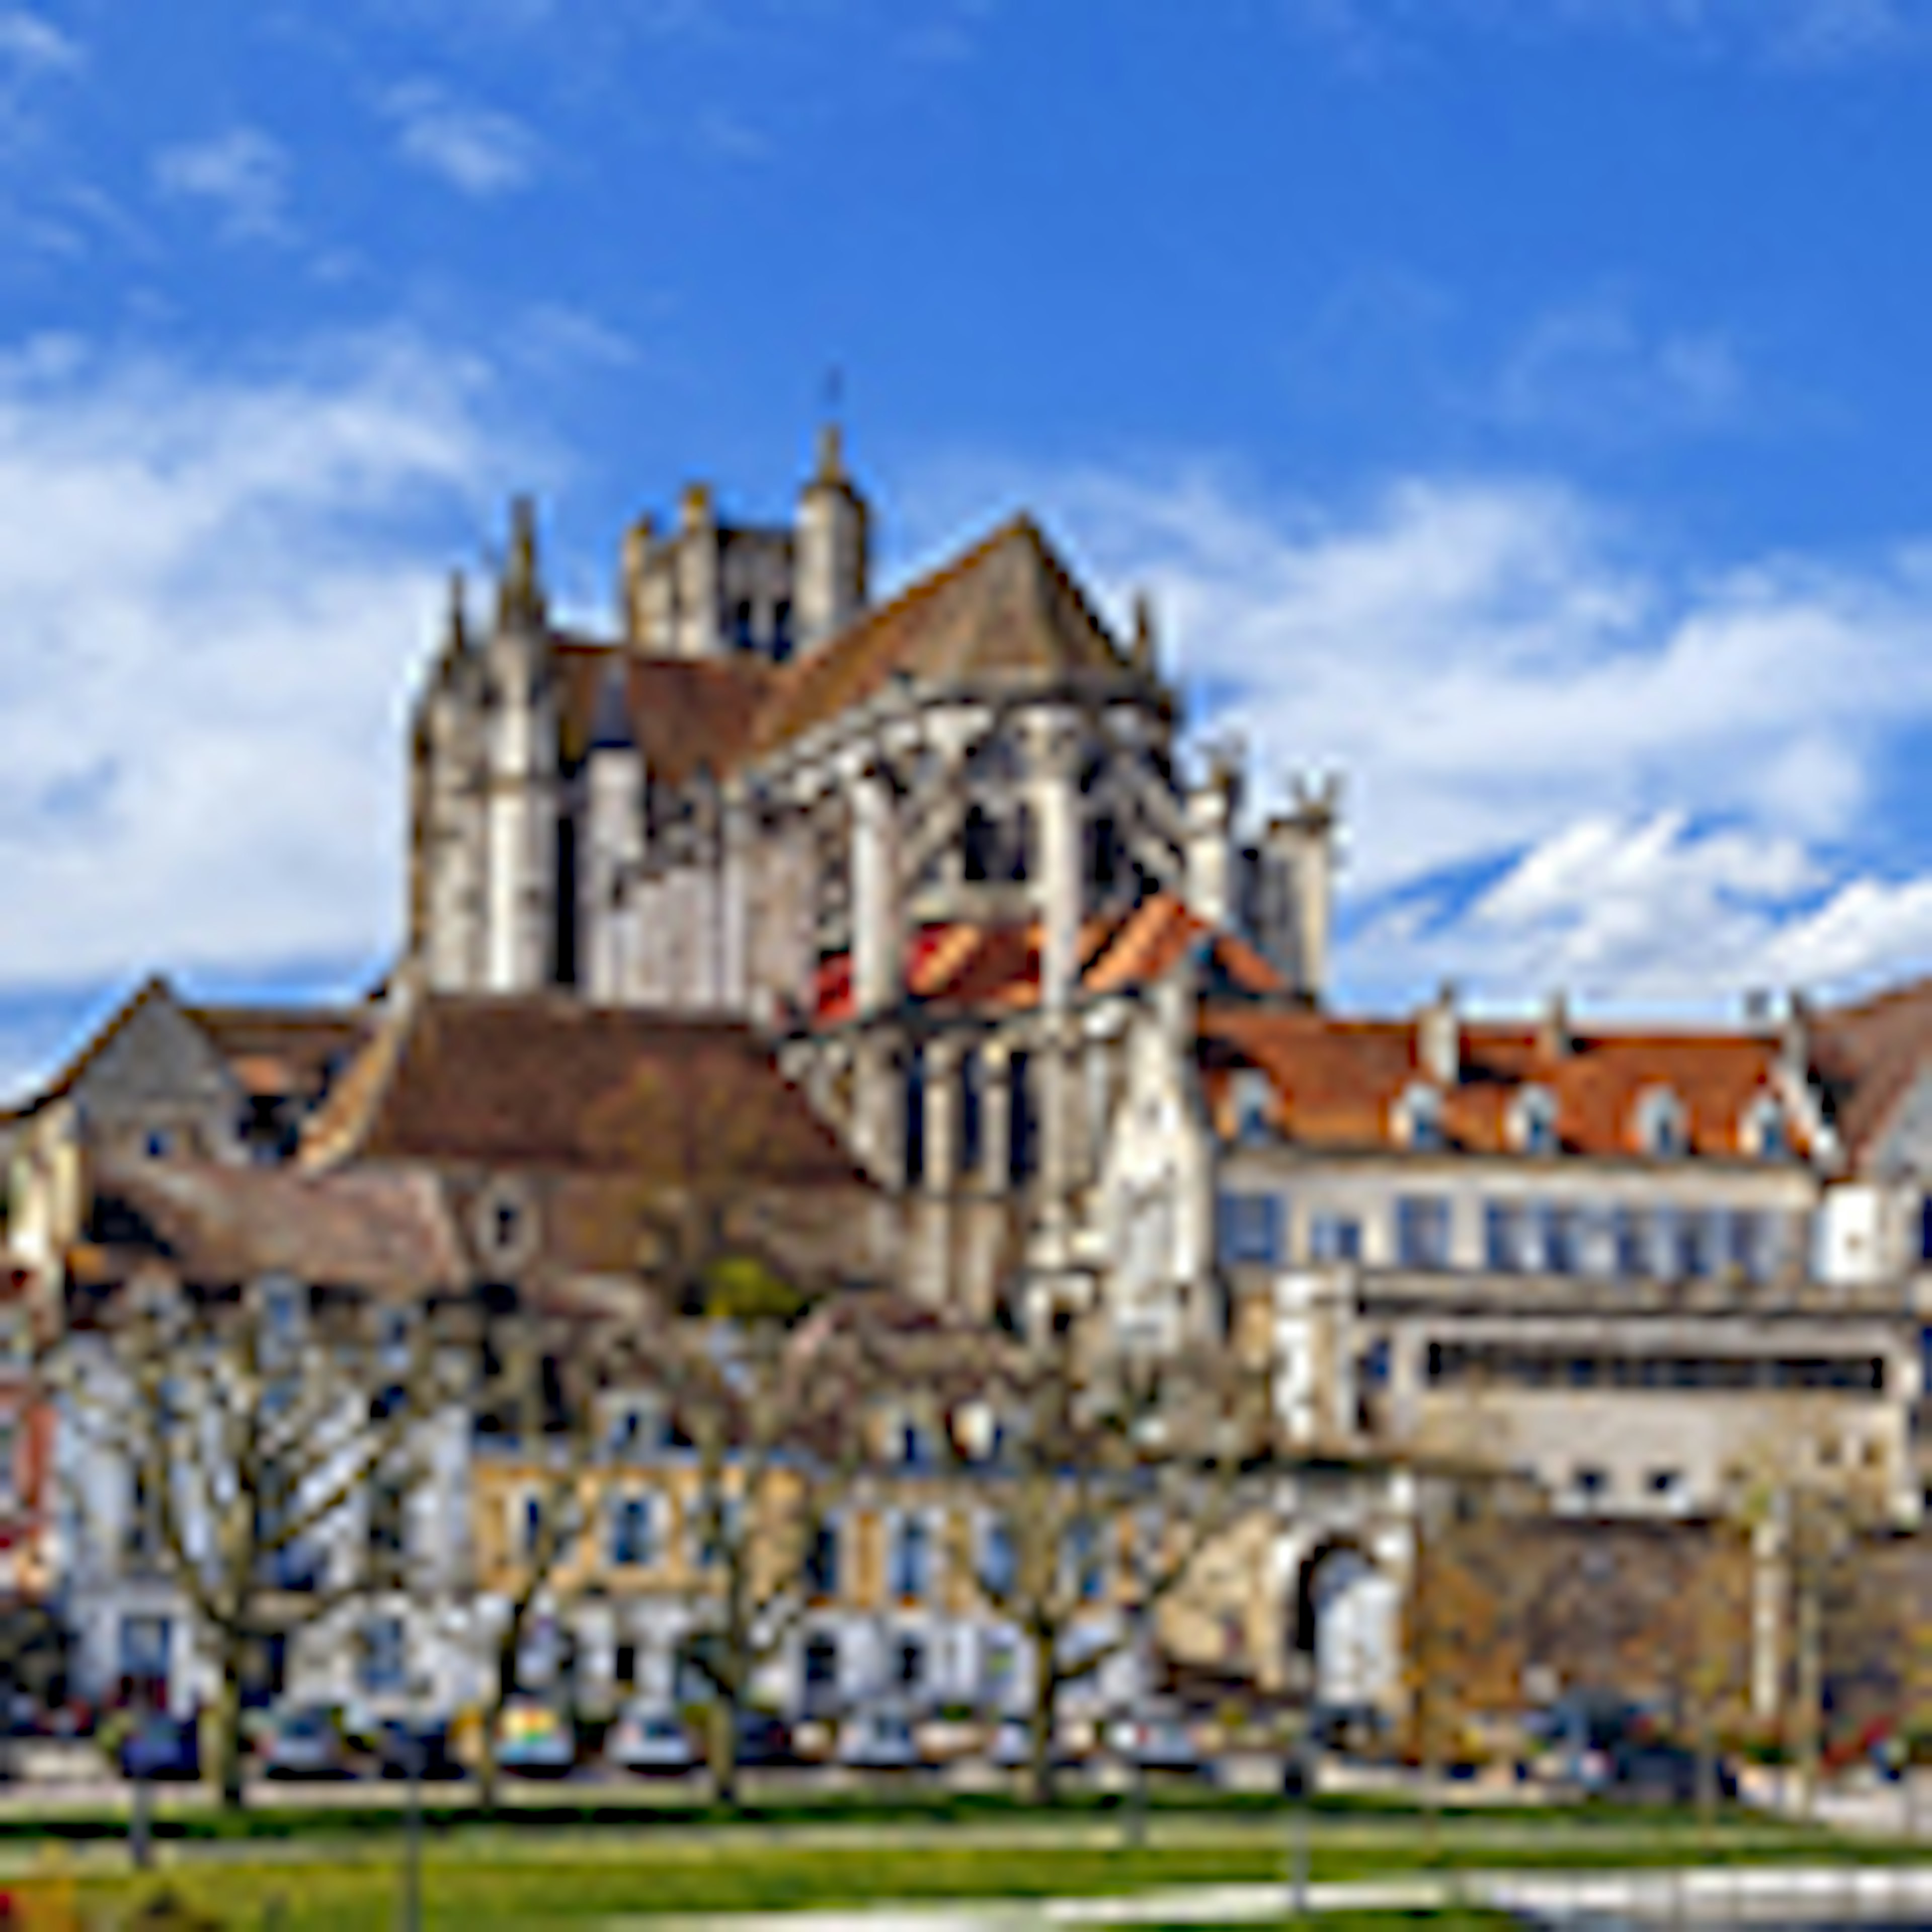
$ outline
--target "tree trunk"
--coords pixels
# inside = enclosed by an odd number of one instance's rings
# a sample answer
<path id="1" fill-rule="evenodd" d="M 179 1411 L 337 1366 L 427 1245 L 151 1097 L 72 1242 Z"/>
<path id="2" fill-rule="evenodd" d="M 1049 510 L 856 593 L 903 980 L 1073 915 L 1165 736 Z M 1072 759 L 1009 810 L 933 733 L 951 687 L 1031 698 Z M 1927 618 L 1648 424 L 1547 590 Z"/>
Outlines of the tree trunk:
<path id="1" fill-rule="evenodd" d="M 738 1780 L 739 1710 L 736 1698 L 720 1690 L 710 1705 L 709 1741 L 710 1764 L 716 1801 L 723 1808 L 735 1810 L 739 1802 Z"/>
<path id="2" fill-rule="evenodd" d="M 1031 1715 L 1028 1780 L 1028 1801 L 1036 1806 L 1050 1806 L 1056 1797 L 1054 1751 L 1059 1688 L 1057 1675 L 1048 1668 L 1040 1678 Z M 1036 1648 L 1048 1648 L 1036 1641 Z"/>
<path id="3" fill-rule="evenodd" d="M 214 1765 L 223 1808 L 231 1812 L 241 1810 L 245 1804 L 241 1730 L 242 1673 L 244 1646 L 242 1636 L 231 1630 L 223 1632 L 218 1645 L 221 1666 L 213 1715 Z"/>
<path id="4" fill-rule="evenodd" d="M 494 1818 L 500 1807 L 501 1774 L 498 1755 L 503 1710 L 516 1690 L 523 1617 L 514 1612 L 499 1642 L 496 1660 L 494 1694 L 483 1714 L 478 1761 L 479 1808 L 485 1818 Z"/>

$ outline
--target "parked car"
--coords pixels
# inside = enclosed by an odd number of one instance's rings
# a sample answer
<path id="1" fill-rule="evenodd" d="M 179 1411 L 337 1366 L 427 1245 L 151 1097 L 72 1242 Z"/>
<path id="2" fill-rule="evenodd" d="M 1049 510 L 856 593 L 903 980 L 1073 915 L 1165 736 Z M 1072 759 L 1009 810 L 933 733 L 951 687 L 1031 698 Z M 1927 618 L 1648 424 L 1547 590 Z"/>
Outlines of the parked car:
<path id="1" fill-rule="evenodd" d="M 198 1725 L 193 1719 L 182 1720 L 160 1713 L 148 1713 L 136 1718 L 118 1745 L 118 1761 L 122 1776 L 130 1778 L 195 1780 L 201 1776 Z"/>
<path id="2" fill-rule="evenodd" d="M 340 1725 L 332 1712 L 320 1706 L 298 1706 L 276 1714 L 266 1731 L 262 1748 L 262 1772 L 266 1777 L 278 1779 L 328 1779 L 352 1776 L 354 1761 Z"/>
<path id="3" fill-rule="evenodd" d="M 413 1724 L 399 1718 L 387 1718 L 377 1720 L 368 1735 L 366 1757 L 368 1766 L 380 1778 L 406 1778 L 410 1773 L 412 1747 L 416 1754 L 416 1775 L 428 1781 L 458 1780 L 466 1775 L 465 1768 L 454 1751 L 450 1726 L 438 1720 Z"/>
<path id="4" fill-rule="evenodd" d="M 670 1712 L 634 1704 L 622 1712 L 605 1742 L 605 1756 L 611 1765 L 638 1774 L 678 1774 L 690 1771 L 700 1764 L 700 1755 L 682 1723 Z"/>
<path id="5" fill-rule="evenodd" d="M 841 1730 L 836 1755 L 838 1763 L 856 1768 L 883 1769 L 910 1769 L 922 1763 L 910 1720 L 904 1713 L 867 1711 L 848 1719 Z"/>
<path id="6" fill-rule="evenodd" d="M 737 1761 L 742 1767 L 792 1766 L 800 1762 L 790 1727 L 781 1718 L 768 1712 L 751 1710 L 740 1712 L 737 1723 Z"/>
<path id="7" fill-rule="evenodd" d="M 1660 1740 L 1631 1738 L 1611 1750 L 1606 1773 L 1596 1794 L 1600 1797 L 1631 1802 L 1684 1805 L 1696 1801 L 1700 1795 L 1699 1753 L 1682 1744 Z M 1731 1802 L 1738 1797 L 1738 1783 L 1734 1768 L 1720 1756 L 1713 1756 L 1709 1766 L 1709 1791 L 1718 1799 Z"/>
<path id="8" fill-rule="evenodd" d="M 1118 1720 L 1108 1726 L 1106 1739 L 1109 1750 L 1127 1763 L 1145 1768 L 1209 1774 L 1212 1764 L 1202 1753 L 1185 1725 L 1171 1714 L 1151 1713 L 1142 1718 Z"/>
<path id="9" fill-rule="evenodd" d="M 512 1700 L 503 1708 L 498 1728 L 497 1762 L 502 1771 L 527 1777 L 564 1777 L 574 1767 L 576 1755 L 574 1737 L 568 1718 L 552 1707 L 532 1699 Z"/>
<path id="10" fill-rule="evenodd" d="M 1024 1719 L 1009 1716 L 999 1720 L 987 1743 L 985 1753 L 989 1763 L 1004 1768 L 1022 1768 L 1031 1763 L 1033 1744 L 1030 1725 Z M 1085 1761 L 1082 1755 L 1075 1751 L 1064 1731 L 1057 1733 L 1050 1753 L 1052 1765 L 1058 1770 L 1076 1768 Z"/>

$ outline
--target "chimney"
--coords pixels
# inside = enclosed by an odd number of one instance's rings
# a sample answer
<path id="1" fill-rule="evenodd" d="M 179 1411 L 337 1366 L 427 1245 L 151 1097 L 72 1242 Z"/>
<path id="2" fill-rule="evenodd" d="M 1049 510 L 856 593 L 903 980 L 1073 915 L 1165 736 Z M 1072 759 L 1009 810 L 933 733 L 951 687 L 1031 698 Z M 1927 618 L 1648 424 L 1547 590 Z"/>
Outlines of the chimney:
<path id="1" fill-rule="evenodd" d="M 1340 784 L 1331 776 L 1312 782 L 1295 781 L 1292 810 L 1272 819 L 1249 853 L 1246 922 L 1253 943 L 1297 994 L 1318 1004 L 1325 985 L 1332 910 L 1335 827 L 1338 816 Z"/>
<path id="2" fill-rule="evenodd" d="M 1208 748 L 1207 777 L 1187 794 L 1186 805 L 1186 844 L 1185 857 L 1186 895 L 1190 910 L 1208 925 L 1225 927 L 1234 916 L 1235 856 L 1233 844 L 1234 826 L 1240 800 L 1240 751 L 1238 744 L 1228 742 Z"/>
<path id="3" fill-rule="evenodd" d="M 1551 992 L 1546 1002 L 1539 1026 L 1538 1042 L 1540 1057 L 1552 1063 L 1568 1058 L 1574 1049 L 1574 1041 L 1566 998 L 1560 989 Z"/>
<path id="4" fill-rule="evenodd" d="M 639 516 L 626 532 L 622 542 L 620 568 L 620 602 L 628 641 L 635 647 L 645 645 L 650 627 L 646 605 L 646 581 L 655 549 L 656 531 L 653 519 L 647 514 Z"/>
<path id="5" fill-rule="evenodd" d="M 1435 1000 L 1420 1010 L 1416 1022 L 1416 1049 L 1419 1065 L 1430 1081 L 1444 1089 L 1456 1085 L 1460 1078 L 1462 1044 L 1456 992 L 1453 982 L 1444 982 Z"/>

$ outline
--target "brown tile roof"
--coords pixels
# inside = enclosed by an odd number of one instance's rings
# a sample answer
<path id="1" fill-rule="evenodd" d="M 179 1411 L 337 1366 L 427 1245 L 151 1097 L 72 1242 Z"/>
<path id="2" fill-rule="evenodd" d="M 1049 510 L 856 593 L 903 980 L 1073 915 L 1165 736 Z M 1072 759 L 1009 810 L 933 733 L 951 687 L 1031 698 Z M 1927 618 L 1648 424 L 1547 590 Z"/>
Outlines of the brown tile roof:
<path id="1" fill-rule="evenodd" d="M 376 1016 L 368 1010 L 188 1005 L 182 1010 L 212 1041 L 245 1093 L 257 1096 L 289 1095 L 310 1100 L 321 1096 L 373 1031 Z"/>
<path id="2" fill-rule="evenodd" d="M 460 1251 L 432 1176 L 371 1171 L 314 1177 L 292 1172 L 186 1162 L 103 1160 L 93 1170 L 94 1200 L 110 1205 L 117 1233 L 137 1222 L 150 1232 L 154 1245 L 189 1280 L 211 1283 L 242 1282 L 284 1272 L 300 1280 L 403 1295 L 459 1286 L 466 1277 Z"/>
<path id="3" fill-rule="evenodd" d="M 923 578 L 898 597 L 864 614 L 845 631 L 781 671 L 757 722 L 757 748 L 769 751 L 871 698 L 899 676 L 934 685 L 1051 683 L 1100 674 L 1118 680 L 1127 668 L 1121 652 L 1036 525 L 1024 516 L 1004 526 L 951 563 Z"/>
<path id="4" fill-rule="evenodd" d="M 1898 1105 L 1932 1058 L 1932 980 L 1922 980 L 1876 994 L 1854 1005 L 1816 1012 L 1811 1030 L 1814 1063 L 1829 1098 L 1839 1136 L 1854 1164 L 1862 1162 L 1882 1136 Z"/>
<path id="5" fill-rule="evenodd" d="M 1081 994 L 1100 996 L 1152 984 L 1168 974 L 1192 948 L 1206 944 L 1216 978 L 1235 990 L 1260 996 L 1280 994 L 1286 988 L 1275 970 L 1244 940 L 1214 930 L 1172 896 L 1163 892 L 1128 910 L 1090 919 L 1082 926 L 1078 947 Z M 1012 1011 L 1030 1009 L 1039 1004 L 1042 933 L 1040 922 L 994 926 L 963 922 L 922 927 L 908 941 L 905 982 L 910 998 L 922 1005 L 967 1010 Z M 854 1013 L 850 955 L 828 956 L 819 969 L 814 1018 L 818 1024 L 831 1025 L 850 1019 Z"/>
<path id="6" fill-rule="evenodd" d="M 1572 1031 L 1569 1052 L 1552 1056 L 1537 1027 L 1463 1022 L 1460 1080 L 1442 1094 L 1442 1126 L 1448 1147 L 1477 1153 L 1511 1152 L 1510 1104 L 1528 1087 L 1544 1088 L 1555 1099 L 1556 1132 L 1565 1150 L 1604 1157 L 1640 1154 L 1635 1124 L 1640 1096 L 1651 1088 L 1670 1088 L 1684 1109 L 1690 1152 L 1701 1156 L 1738 1157 L 1749 1152 L 1740 1127 L 1756 1096 L 1776 1094 L 1778 1042 L 1744 1032 Z M 1224 1130 L 1231 1126 L 1230 1076 L 1237 1069 L 1257 1068 L 1269 1077 L 1279 1130 L 1291 1141 L 1319 1148 L 1375 1148 L 1399 1144 L 1394 1120 L 1398 1101 L 1412 1083 L 1426 1081 L 1412 1022 L 1344 1018 L 1291 1010 L 1209 1004 L 1202 1013 L 1202 1064 L 1210 1102 Z M 1796 1124 L 1786 1121 L 1794 1142 L 1802 1138 Z"/>
<path id="7" fill-rule="evenodd" d="M 624 711 L 632 734 L 652 773 L 674 784 L 682 784 L 704 766 L 720 776 L 737 765 L 750 743 L 758 709 L 776 673 L 763 660 L 748 656 L 701 661 L 640 656 L 627 648 L 567 638 L 559 641 L 556 656 L 560 682 L 560 722 L 562 756 L 573 764 L 589 749 L 608 680 L 615 670 L 624 678 Z"/>
<path id="8" fill-rule="evenodd" d="M 425 995 L 383 1042 L 390 1060 L 328 1124 L 333 1131 L 310 1157 L 334 1165 L 347 1159 L 607 1173 L 649 1184 L 687 1185 L 699 1168 L 728 1171 L 747 1185 L 784 1188 L 857 1184 L 861 1178 L 836 1136 L 782 1075 L 755 1033 L 738 1022 L 592 1006 L 568 996 L 506 997 Z"/>

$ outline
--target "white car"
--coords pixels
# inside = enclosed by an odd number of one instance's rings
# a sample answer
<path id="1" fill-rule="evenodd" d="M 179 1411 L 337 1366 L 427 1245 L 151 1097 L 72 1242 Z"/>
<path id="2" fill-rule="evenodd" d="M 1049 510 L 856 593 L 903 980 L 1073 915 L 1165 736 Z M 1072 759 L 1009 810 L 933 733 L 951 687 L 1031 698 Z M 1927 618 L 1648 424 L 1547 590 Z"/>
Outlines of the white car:
<path id="1" fill-rule="evenodd" d="M 613 1765 L 638 1773 L 675 1774 L 694 1769 L 699 1762 L 698 1754 L 682 1724 L 670 1712 L 633 1706 L 623 1712 L 612 1730 L 605 1748 L 605 1756 Z"/>
<path id="2" fill-rule="evenodd" d="M 902 1714 L 886 1712 L 863 1712 L 848 1720 L 839 1735 L 836 1759 L 840 1764 L 862 1768 L 902 1769 L 917 1767 L 922 1762 L 910 1720 Z"/>
<path id="3" fill-rule="evenodd" d="M 1107 1741 L 1109 1749 L 1125 1762 L 1150 1769 L 1203 1772 L 1210 1768 L 1186 1726 L 1173 1716 L 1151 1713 L 1142 1718 L 1118 1720 L 1108 1727 Z"/>

